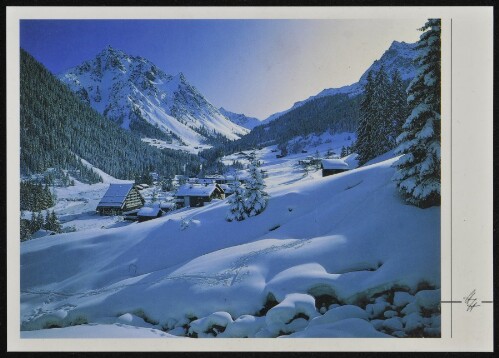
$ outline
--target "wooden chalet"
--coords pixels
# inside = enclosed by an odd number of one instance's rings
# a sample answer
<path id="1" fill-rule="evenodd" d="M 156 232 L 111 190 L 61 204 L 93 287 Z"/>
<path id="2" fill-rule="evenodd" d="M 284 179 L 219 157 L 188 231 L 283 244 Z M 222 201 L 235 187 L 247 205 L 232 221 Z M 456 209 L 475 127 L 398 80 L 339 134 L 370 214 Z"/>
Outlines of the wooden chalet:
<path id="1" fill-rule="evenodd" d="M 145 200 L 132 182 L 128 184 L 110 184 L 109 188 L 97 206 L 96 210 L 98 211 L 100 215 L 120 215 L 124 212 L 140 208 L 144 205 Z"/>
<path id="2" fill-rule="evenodd" d="M 323 177 L 339 173 L 346 171 L 350 169 L 349 165 L 344 161 L 340 159 L 323 159 L 321 163 L 322 173 Z"/>
<path id="3" fill-rule="evenodd" d="M 207 202 L 209 202 L 214 199 L 224 199 L 225 195 L 224 191 L 216 182 L 211 184 L 186 184 L 180 187 L 179 188 L 175 196 L 176 198 L 177 207 L 202 207 Z"/>
<path id="4" fill-rule="evenodd" d="M 157 206 L 151 207 L 143 207 L 139 210 L 137 214 L 138 222 L 141 222 L 150 220 L 158 218 L 162 216 L 163 212 L 159 206 L 158 204 Z"/>

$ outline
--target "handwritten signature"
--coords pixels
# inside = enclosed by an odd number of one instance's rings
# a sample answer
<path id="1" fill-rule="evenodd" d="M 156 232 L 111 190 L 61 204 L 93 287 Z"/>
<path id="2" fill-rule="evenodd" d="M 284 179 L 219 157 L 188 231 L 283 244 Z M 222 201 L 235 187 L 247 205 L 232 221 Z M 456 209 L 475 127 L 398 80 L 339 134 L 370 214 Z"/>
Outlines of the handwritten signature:
<path id="1" fill-rule="evenodd" d="M 468 296 L 464 297 L 464 302 L 467 306 L 467 307 L 466 311 L 470 312 L 475 308 L 480 306 L 480 304 L 478 304 L 478 299 L 474 297 L 476 293 L 476 292 L 475 288 Z"/>

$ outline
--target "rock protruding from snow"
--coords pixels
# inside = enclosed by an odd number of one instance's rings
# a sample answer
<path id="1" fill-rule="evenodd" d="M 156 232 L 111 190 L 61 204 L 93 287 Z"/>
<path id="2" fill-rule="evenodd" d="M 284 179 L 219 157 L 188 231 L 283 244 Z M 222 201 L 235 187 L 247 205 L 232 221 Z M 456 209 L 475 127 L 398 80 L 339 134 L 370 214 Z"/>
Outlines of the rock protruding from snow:
<path id="1" fill-rule="evenodd" d="M 213 337 L 224 331 L 227 325 L 233 322 L 232 318 L 230 314 L 226 312 L 216 312 L 208 316 L 194 321 L 190 323 L 189 334 L 196 334 L 197 337 Z"/>
<path id="2" fill-rule="evenodd" d="M 272 334 L 276 336 L 282 334 L 294 332 L 298 328 L 293 328 L 293 322 L 295 319 L 302 318 L 308 320 L 316 317 L 320 314 L 316 310 L 314 297 L 306 294 L 295 293 L 287 295 L 284 300 L 267 312 L 266 318 L 267 330 Z"/>
<path id="3" fill-rule="evenodd" d="M 265 317 L 257 317 L 250 315 L 243 315 L 227 325 L 226 330 L 217 337 L 224 338 L 246 338 L 255 337 L 257 333 L 265 327 Z"/>

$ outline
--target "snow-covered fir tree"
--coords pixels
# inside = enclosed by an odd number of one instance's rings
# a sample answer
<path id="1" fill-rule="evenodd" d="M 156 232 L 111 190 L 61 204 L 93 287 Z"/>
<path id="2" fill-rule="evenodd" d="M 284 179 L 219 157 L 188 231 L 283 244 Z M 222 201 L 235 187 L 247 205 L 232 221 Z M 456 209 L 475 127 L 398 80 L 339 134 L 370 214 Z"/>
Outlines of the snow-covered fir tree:
<path id="1" fill-rule="evenodd" d="M 355 146 L 360 165 L 364 164 L 368 161 L 392 149 L 396 146 L 396 138 L 401 132 L 401 124 L 407 116 L 407 111 L 406 96 L 400 75 L 396 70 L 392 75 L 391 81 L 382 65 L 376 74 L 369 73 L 367 79 L 364 92 L 364 97 L 361 103 L 359 125 L 357 131 L 357 140 Z"/>
<path id="2" fill-rule="evenodd" d="M 262 173 L 258 166 L 258 162 L 255 160 L 251 160 L 249 167 L 249 178 L 246 184 L 245 197 L 245 202 L 244 202 L 247 215 L 251 217 L 257 215 L 265 210 L 267 204 L 268 198 L 268 194 L 264 190 L 265 186 Z"/>
<path id="3" fill-rule="evenodd" d="M 389 136 L 390 147 L 396 147 L 396 139 L 402 132 L 402 127 L 406 119 L 409 114 L 407 102 L 407 94 L 399 71 L 395 70 L 392 75 L 391 80 L 390 97 L 388 114 L 389 112 L 390 118 L 389 122 L 391 128 Z"/>
<path id="4" fill-rule="evenodd" d="M 373 101 L 374 84 L 374 80 L 372 72 L 369 72 L 367 76 L 367 81 L 364 87 L 364 96 L 360 104 L 359 119 L 359 124 L 357 130 L 357 139 L 355 145 L 355 151 L 357 152 L 359 165 L 361 165 L 365 163 L 373 157 L 371 144 L 372 142 L 372 127 L 374 122 L 373 117 L 373 113 L 371 109 Z"/>
<path id="5" fill-rule="evenodd" d="M 440 39 L 441 27 L 441 19 L 429 19 L 420 30 L 423 32 L 416 48 L 419 52 L 416 60 L 419 67 L 418 73 L 408 87 L 408 103 L 412 111 L 403 126 L 403 132 L 397 139 L 398 146 L 396 152 L 403 155 L 395 164 L 397 171 L 393 178 L 402 194 L 408 202 L 423 208 L 440 204 L 440 146 L 441 74 L 441 43 Z"/>
<path id="6" fill-rule="evenodd" d="M 46 215 L 45 222 L 43 228 L 57 233 L 61 232 L 61 225 L 54 211 L 49 212 L 47 210 Z"/>
<path id="7" fill-rule="evenodd" d="M 386 152 L 393 148 L 389 140 L 391 131 L 390 114 L 390 81 L 386 72 L 383 66 L 381 66 L 374 79 L 374 87 L 372 105 L 371 110 L 373 115 L 372 119 L 374 122 L 372 128 L 373 132 L 371 136 L 371 145 L 373 153 L 372 154 L 373 158 Z"/>
<path id="8" fill-rule="evenodd" d="M 226 218 L 226 220 L 230 222 L 235 220 L 240 221 L 246 219 L 248 216 L 246 212 L 245 205 L 244 206 L 245 198 L 245 193 L 244 189 L 239 181 L 235 181 L 233 185 L 234 187 L 234 193 L 229 197 L 228 202 L 230 204 L 230 208 Z"/>

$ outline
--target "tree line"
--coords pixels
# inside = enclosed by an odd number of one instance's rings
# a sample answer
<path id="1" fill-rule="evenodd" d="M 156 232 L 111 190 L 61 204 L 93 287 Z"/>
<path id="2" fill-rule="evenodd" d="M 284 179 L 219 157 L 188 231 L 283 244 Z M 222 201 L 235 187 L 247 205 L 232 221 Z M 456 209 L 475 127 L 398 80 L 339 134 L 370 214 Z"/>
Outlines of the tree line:
<path id="1" fill-rule="evenodd" d="M 44 210 L 51 207 L 55 205 L 55 198 L 47 184 L 43 185 L 40 183 L 35 183 L 28 181 L 22 181 L 20 184 L 20 209 L 34 212 Z"/>
<path id="2" fill-rule="evenodd" d="M 33 212 L 30 219 L 21 218 L 20 223 L 20 240 L 25 241 L 31 239 L 32 234 L 42 229 L 56 233 L 60 233 L 62 231 L 62 227 L 54 211 L 49 212 L 47 209 L 45 218 L 41 212 Z"/>
<path id="3" fill-rule="evenodd" d="M 357 154 L 360 165 L 388 151 L 392 150 L 401 157 L 393 164 L 396 169 L 393 178 L 401 194 L 408 203 L 424 208 L 440 204 L 441 162 L 440 152 L 441 144 L 441 37 L 440 19 L 430 19 L 419 30 L 423 32 L 415 48 L 418 53 L 415 59 L 418 71 L 405 92 L 400 77 L 396 72 L 390 80 L 382 66 L 377 73 L 369 73 L 364 90 L 364 96 L 360 105 L 360 117 L 354 149 Z"/>
<path id="4" fill-rule="evenodd" d="M 367 81 L 364 87 L 364 95 L 360 104 L 359 119 L 359 123 L 357 129 L 357 139 L 355 145 L 355 151 L 358 155 L 359 165 L 363 165 L 370 160 L 392 149 L 396 146 L 396 139 L 400 134 L 402 130 L 402 125 L 407 117 L 409 109 L 407 103 L 407 97 L 403 82 L 398 71 L 393 72 L 391 78 L 388 75 L 383 66 L 376 73 L 368 72 Z"/>

